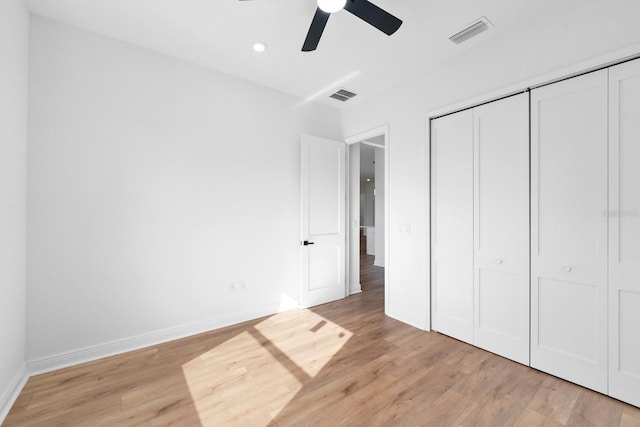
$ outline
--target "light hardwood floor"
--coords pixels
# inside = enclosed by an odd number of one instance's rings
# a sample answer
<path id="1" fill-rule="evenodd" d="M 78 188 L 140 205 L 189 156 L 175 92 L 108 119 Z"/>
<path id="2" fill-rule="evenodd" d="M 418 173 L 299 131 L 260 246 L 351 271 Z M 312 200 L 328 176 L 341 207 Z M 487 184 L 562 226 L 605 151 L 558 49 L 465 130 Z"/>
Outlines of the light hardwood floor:
<path id="1" fill-rule="evenodd" d="M 362 279 L 363 293 L 309 310 L 290 311 L 204 334 L 34 377 L 29 380 L 3 425 L 10 426 L 131 426 L 146 425 L 207 426 L 456 426 L 460 425 L 579 426 L 640 426 L 640 409 L 631 406 L 465 344 L 440 334 L 420 331 L 383 315 L 383 269 L 372 266 L 372 258 L 362 254 L 363 268 Z"/>

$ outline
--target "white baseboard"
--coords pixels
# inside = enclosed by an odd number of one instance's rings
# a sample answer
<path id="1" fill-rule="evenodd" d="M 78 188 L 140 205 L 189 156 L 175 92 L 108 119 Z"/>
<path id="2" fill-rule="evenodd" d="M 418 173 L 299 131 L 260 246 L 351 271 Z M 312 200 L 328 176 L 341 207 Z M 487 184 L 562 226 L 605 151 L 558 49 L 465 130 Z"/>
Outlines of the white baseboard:
<path id="1" fill-rule="evenodd" d="M 385 315 L 395 319 L 418 329 L 426 331 L 430 330 L 428 323 L 423 319 L 419 319 L 411 317 L 406 315 L 406 313 L 397 312 L 391 309 L 385 311 Z"/>
<path id="2" fill-rule="evenodd" d="M 350 287 L 349 291 L 349 295 L 353 295 L 362 292 L 362 288 L 360 283 L 356 283 L 358 284 L 352 284 Z"/>
<path id="3" fill-rule="evenodd" d="M 26 365 L 22 364 L 18 371 L 14 376 L 12 380 L 2 392 L 0 395 L 0 424 L 2 424 L 23 388 L 29 377 Z"/>
<path id="4" fill-rule="evenodd" d="M 256 309 L 224 315 L 161 330 L 74 350 L 28 361 L 27 370 L 30 375 L 40 374 L 116 355 L 186 337 L 274 314 L 281 311 L 280 302 Z"/>

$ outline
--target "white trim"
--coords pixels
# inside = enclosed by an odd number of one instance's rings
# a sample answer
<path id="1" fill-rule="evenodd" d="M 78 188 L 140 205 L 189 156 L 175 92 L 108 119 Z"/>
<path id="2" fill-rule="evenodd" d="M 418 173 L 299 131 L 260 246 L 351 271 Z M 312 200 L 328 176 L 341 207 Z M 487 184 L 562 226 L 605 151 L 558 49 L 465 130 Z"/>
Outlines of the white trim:
<path id="1" fill-rule="evenodd" d="M 389 125 L 385 124 L 359 133 L 358 133 L 346 138 L 345 142 L 349 145 L 360 142 L 365 142 L 369 144 L 374 144 L 367 141 L 366 140 L 379 136 L 384 135 L 385 137 L 385 144 L 388 145 L 388 141 Z"/>
<path id="2" fill-rule="evenodd" d="M 18 370 L 3 392 L 0 396 L 0 424 L 2 424 L 26 383 L 29 377 L 25 363 L 23 363 Z"/>
<path id="3" fill-rule="evenodd" d="M 232 325 L 274 314 L 280 311 L 280 303 L 275 303 L 258 309 L 219 316 L 178 326 L 92 346 L 81 348 L 74 350 L 28 361 L 27 366 L 28 372 L 32 375 L 40 374 L 124 353 L 210 331 Z"/>
<path id="4" fill-rule="evenodd" d="M 351 169 L 351 162 L 350 147 L 345 143 L 346 147 L 345 152 L 345 215 L 344 219 L 345 235 L 345 269 L 344 273 L 345 277 L 345 298 L 353 293 L 351 290 L 351 246 L 352 246 L 351 237 L 352 230 L 351 223 L 351 191 L 350 191 L 352 182 L 351 177 L 352 170 Z"/>
<path id="5" fill-rule="evenodd" d="M 431 320 L 432 306 L 431 265 L 432 242 L 431 239 L 431 120 L 429 116 L 426 119 L 426 130 L 427 146 L 425 152 L 426 157 L 425 162 L 426 167 L 424 172 L 425 186 L 427 190 L 427 196 L 425 200 L 426 248 L 426 260 L 425 258 L 427 287 L 426 292 L 426 310 L 424 320 L 424 331 L 431 331 L 432 324 Z"/>
<path id="6" fill-rule="evenodd" d="M 371 147 L 385 149 L 385 145 L 371 142 L 367 141 L 361 141 L 360 143 L 364 145 L 371 146 Z"/>
<path id="7" fill-rule="evenodd" d="M 362 288 L 359 282 L 360 278 L 359 272 L 360 268 L 359 253 L 355 254 L 355 258 L 352 264 L 353 239 L 355 238 L 358 243 L 357 247 L 359 248 L 359 238 L 361 226 L 359 222 L 359 214 L 355 232 L 352 217 L 352 202 L 356 202 L 359 210 L 359 206 L 360 191 L 353 195 L 352 186 L 355 185 L 360 186 L 360 165 L 359 161 L 352 169 L 351 146 L 347 144 L 346 152 L 347 156 L 346 167 L 347 165 L 346 202 L 347 214 L 345 218 L 346 222 L 345 226 L 347 231 L 346 236 L 346 274 L 347 278 L 346 283 L 346 296 L 352 295 L 362 292 Z M 356 269 L 358 270 L 357 279 L 353 274 Z M 358 158 L 360 158 L 360 150 L 358 147 Z M 356 237 L 351 235 L 357 233 Z"/>
<path id="8" fill-rule="evenodd" d="M 634 59 L 640 56 L 640 43 L 635 45 L 622 49 L 575 64 L 503 87 L 465 100 L 440 107 L 427 113 L 427 118 L 429 119 L 469 108 L 522 92 L 526 90 L 555 82 L 564 79 L 599 69 L 604 68 L 629 60 Z"/>
<path id="9" fill-rule="evenodd" d="M 390 154 L 391 149 L 390 132 L 390 127 L 388 123 L 362 132 L 357 133 L 346 138 L 345 142 L 349 145 L 367 140 L 377 136 L 384 135 L 385 143 L 383 148 L 385 149 L 385 177 L 384 181 L 385 189 L 385 223 L 384 227 L 385 239 L 385 260 L 386 265 L 384 275 L 385 314 L 388 314 L 390 305 L 390 249 L 390 225 L 391 221 L 390 210 L 391 191 L 390 186 Z"/>

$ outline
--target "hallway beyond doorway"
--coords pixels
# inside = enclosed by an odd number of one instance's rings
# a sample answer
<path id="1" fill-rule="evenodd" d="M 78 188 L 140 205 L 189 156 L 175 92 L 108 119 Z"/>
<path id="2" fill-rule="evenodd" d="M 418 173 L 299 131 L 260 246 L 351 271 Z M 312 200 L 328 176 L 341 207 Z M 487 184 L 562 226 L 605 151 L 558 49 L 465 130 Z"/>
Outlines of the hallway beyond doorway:
<path id="1" fill-rule="evenodd" d="M 364 233 L 364 229 L 360 229 L 360 281 L 363 292 L 378 291 L 382 293 L 382 298 L 384 298 L 384 267 L 375 266 L 374 264 L 375 256 L 367 254 L 367 237 Z"/>

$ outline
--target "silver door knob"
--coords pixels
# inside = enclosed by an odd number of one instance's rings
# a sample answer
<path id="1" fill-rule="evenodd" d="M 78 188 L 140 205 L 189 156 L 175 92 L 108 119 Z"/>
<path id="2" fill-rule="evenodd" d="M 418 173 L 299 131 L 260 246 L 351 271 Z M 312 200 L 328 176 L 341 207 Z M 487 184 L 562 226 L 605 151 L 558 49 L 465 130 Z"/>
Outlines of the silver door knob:
<path id="1" fill-rule="evenodd" d="M 500 264 L 504 263 L 503 262 L 502 258 L 496 258 L 495 261 L 495 263 L 500 265 Z"/>
<path id="2" fill-rule="evenodd" d="M 569 266 L 567 265 L 563 265 L 565 266 L 562 266 L 563 272 L 564 270 L 567 274 L 568 273 L 572 271 L 572 268 Z"/>

